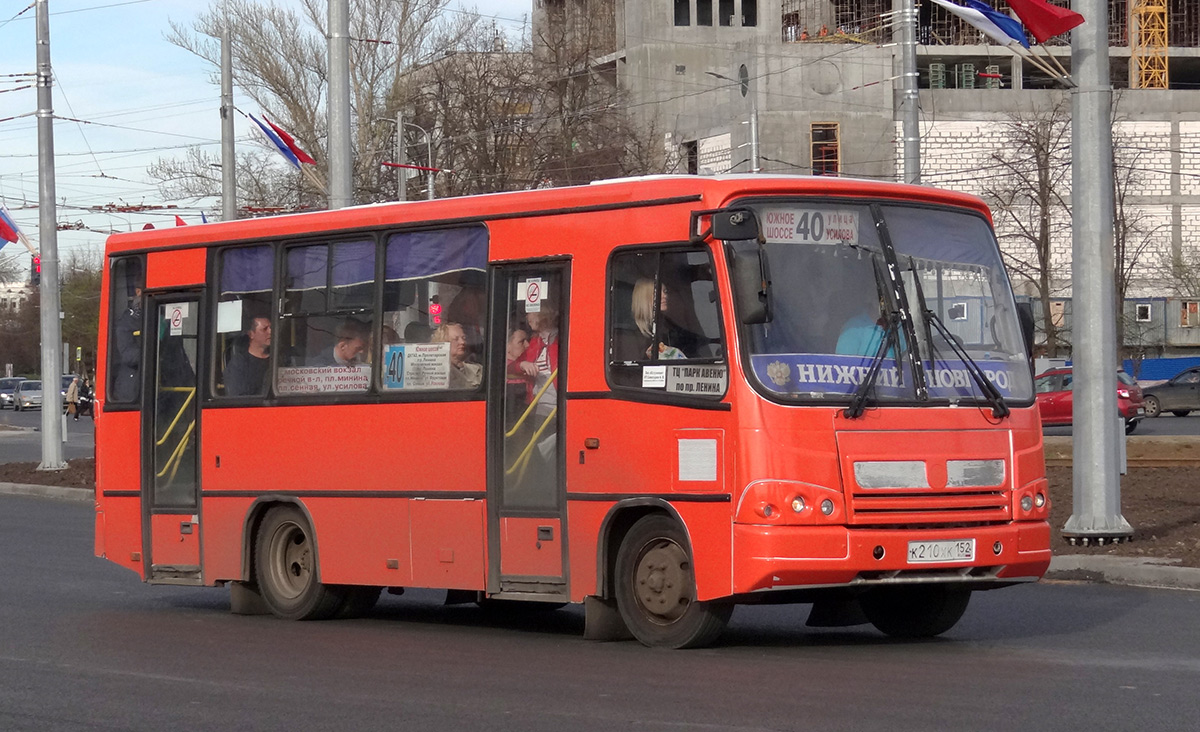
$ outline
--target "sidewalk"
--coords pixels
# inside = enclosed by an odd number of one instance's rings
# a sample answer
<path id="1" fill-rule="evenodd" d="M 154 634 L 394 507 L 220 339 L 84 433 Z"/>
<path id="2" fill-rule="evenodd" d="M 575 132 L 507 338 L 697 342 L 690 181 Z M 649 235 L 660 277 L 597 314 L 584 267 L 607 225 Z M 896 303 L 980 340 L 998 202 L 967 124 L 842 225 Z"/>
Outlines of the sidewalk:
<path id="1" fill-rule="evenodd" d="M 1053 557 L 1046 579 L 1060 581 L 1078 581 L 1158 588 L 1200 590 L 1200 568 L 1172 566 L 1172 560 L 1068 554 Z M 93 490 L 82 488 L 46 486 L 0 482 L 0 495 L 13 495 L 39 497 L 80 502 L 91 502 L 94 498 Z"/>

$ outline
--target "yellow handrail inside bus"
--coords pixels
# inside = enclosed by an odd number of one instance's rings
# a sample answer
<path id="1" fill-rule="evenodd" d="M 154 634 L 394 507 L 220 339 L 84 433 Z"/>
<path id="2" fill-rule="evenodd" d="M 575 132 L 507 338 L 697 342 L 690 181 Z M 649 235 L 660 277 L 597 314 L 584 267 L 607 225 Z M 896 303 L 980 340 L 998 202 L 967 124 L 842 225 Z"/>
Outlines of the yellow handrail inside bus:
<path id="1" fill-rule="evenodd" d="M 504 435 L 506 439 L 513 436 L 533 410 L 535 406 L 550 385 L 554 383 L 557 375 L 557 368 L 551 374 L 549 378 L 539 391 L 535 394 L 524 412 L 511 429 Z"/>
<path id="2" fill-rule="evenodd" d="M 162 436 L 155 444 L 156 447 L 160 447 L 166 442 L 167 438 L 173 431 L 178 422 L 182 418 L 191 402 L 195 398 L 196 387 L 159 387 L 159 392 L 187 392 L 188 396 L 184 403 L 180 408 L 174 419 L 164 432 Z"/>
<path id="3" fill-rule="evenodd" d="M 195 419 L 189 425 L 183 436 L 164 465 L 163 470 L 155 475 L 160 479 L 170 468 L 171 474 L 167 481 L 169 483 L 173 481 L 182 462 L 182 457 L 187 445 L 194 430 L 195 424 Z"/>
<path id="4" fill-rule="evenodd" d="M 547 416 L 540 427 L 539 427 L 521 453 L 516 459 L 511 467 L 504 472 L 506 476 L 512 475 L 516 469 L 528 463 L 530 455 L 534 446 L 545 431 L 547 427 L 556 416 L 557 408 L 556 406 Z M 522 476 L 524 471 L 522 467 Z"/>

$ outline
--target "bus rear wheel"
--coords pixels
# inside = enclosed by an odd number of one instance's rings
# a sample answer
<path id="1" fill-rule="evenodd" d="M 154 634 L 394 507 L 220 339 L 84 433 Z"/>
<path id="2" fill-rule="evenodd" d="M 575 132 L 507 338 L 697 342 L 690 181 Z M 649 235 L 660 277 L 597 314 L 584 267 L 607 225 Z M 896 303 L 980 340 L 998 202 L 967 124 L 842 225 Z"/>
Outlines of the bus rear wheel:
<path id="1" fill-rule="evenodd" d="M 297 507 L 288 505 L 271 509 L 264 518 L 257 535 L 255 557 L 255 568 L 258 585 L 264 602 L 273 614 L 283 619 L 298 620 L 326 619 L 336 614 L 346 600 L 344 589 L 321 584 L 318 580 L 317 561 L 312 530 L 306 517 Z"/>
<path id="2" fill-rule="evenodd" d="M 940 585 L 922 585 L 918 586 L 880 587 L 871 590 L 860 596 L 860 604 L 869 622 L 886 635 L 899 638 L 925 638 L 937 636 L 951 629 L 964 614 L 970 599 L 970 590 Z"/>
<path id="3" fill-rule="evenodd" d="M 622 618 L 631 633 L 646 646 L 678 649 L 708 645 L 720 635 L 732 614 L 733 605 L 729 604 L 697 601 L 694 569 L 685 534 L 676 521 L 664 515 L 650 515 L 637 521 L 622 541 L 616 559 L 615 598 Z"/>

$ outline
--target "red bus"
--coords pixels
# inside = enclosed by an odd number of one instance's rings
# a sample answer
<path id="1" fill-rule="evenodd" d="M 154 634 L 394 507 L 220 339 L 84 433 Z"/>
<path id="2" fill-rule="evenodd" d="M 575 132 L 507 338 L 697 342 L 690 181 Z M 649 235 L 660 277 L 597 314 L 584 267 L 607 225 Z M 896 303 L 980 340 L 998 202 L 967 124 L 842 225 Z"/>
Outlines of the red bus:
<path id="1" fill-rule="evenodd" d="M 809 625 L 871 624 L 893 636 L 927 636 L 945 632 L 962 616 L 972 592 L 1040 579 L 1050 561 L 1049 500 L 1029 360 L 1029 322 L 1016 305 L 983 201 L 929 188 L 827 178 L 679 176 L 603 182 L 587 186 L 373 206 L 113 235 L 106 245 L 98 386 L 96 552 L 154 584 L 230 585 L 233 611 L 305 619 L 362 614 L 385 588 L 444 588 L 455 600 L 585 604 L 587 637 L 635 637 L 647 645 L 681 647 L 711 642 L 740 602 L 810 602 Z"/>

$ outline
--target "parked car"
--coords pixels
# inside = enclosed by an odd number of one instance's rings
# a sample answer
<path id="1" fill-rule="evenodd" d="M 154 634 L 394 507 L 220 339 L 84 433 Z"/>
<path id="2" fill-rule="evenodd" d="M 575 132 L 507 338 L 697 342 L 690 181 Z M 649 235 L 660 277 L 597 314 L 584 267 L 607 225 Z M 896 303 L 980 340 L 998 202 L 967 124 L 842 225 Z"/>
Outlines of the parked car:
<path id="1" fill-rule="evenodd" d="M 14 402 L 13 394 L 17 385 L 22 379 L 18 377 L 10 377 L 0 379 L 0 409 L 13 406 Z"/>
<path id="2" fill-rule="evenodd" d="M 1187 416 L 1191 411 L 1200 409 L 1200 367 L 1187 369 L 1165 382 L 1144 388 L 1146 417 L 1156 417 L 1167 411 L 1179 417 Z"/>
<path id="3" fill-rule="evenodd" d="M 1036 378 L 1035 387 L 1037 402 L 1043 425 L 1048 426 L 1070 425 L 1073 420 L 1073 374 L 1071 368 L 1058 368 L 1043 373 Z M 1120 416 L 1125 420 L 1125 434 L 1133 433 L 1141 419 L 1148 414 L 1148 409 L 1143 403 L 1143 392 L 1133 377 L 1123 371 L 1118 371 L 1117 397 Z"/>
<path id="4" fill-rule="evenodd" d="M 18 383 L 14 392 L 14 410 L 19 411 L 34 408 L 41 408 L 43 399 L 42 386 L 42 382 L 34 380 L 23 380 Z"/>

